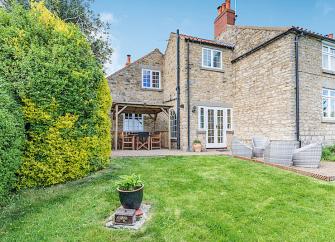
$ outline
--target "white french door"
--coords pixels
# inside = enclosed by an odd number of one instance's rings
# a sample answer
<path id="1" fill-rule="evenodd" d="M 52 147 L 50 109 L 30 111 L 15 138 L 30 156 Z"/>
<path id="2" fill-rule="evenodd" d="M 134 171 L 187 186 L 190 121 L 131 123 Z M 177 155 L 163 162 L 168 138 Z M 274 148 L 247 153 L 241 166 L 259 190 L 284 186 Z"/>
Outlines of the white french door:
<path id="1" fill-rule="evenodd" d="M 206 109 L 205 107 L 205 118 L 206 140 L 206 148 L 223 148 L 227 146 L 226 143 L 226 134 L 227 126 L 226 122 L 227 118 L 227 110 L 228 109 L 207 107 Z"/>

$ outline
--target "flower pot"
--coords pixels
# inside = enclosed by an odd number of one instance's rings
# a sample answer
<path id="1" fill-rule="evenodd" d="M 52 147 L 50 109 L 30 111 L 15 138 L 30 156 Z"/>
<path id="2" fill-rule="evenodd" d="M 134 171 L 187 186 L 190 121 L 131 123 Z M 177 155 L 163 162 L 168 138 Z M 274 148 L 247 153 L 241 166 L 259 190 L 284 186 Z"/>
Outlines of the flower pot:
<path id="1" fill-rule="evenodd" d="M 119 188 L 117 189 L 119 193 L 119 198 L 122 205 L 125 209 L 136 209 L 136 210 L 140 208 L 143 198 L 143 191 L 144 185 L 141 186 L 141 187 L 133 191 L 124 191 L 119 189 Z"/>
<path id="2" fill-rule="evenodd" d="M 200 144 L 193 144 L 193 148 L 194 152 L 201 152 L 202 150 L 202 145 Z"/>

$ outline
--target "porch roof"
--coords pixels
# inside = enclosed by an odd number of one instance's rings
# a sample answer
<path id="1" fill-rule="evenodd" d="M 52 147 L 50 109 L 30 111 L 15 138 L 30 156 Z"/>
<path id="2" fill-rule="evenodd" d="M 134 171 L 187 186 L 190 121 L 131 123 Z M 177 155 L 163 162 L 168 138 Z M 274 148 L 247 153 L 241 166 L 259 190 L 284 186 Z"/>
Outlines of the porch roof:
<path id="1" fill-rule="evenodd" d="M 118 110 L 119 114 L 123 113 L 127 113 L 146 114 L 157 114 L 165 111 L 166 113 L 170 108 L 174 107 L 170 105 L 158 104 L 139 103 L 123 102 L 114 102 L 112 106 L 112 112 L 116 111 L 116 106 L 118 106 Z"/>

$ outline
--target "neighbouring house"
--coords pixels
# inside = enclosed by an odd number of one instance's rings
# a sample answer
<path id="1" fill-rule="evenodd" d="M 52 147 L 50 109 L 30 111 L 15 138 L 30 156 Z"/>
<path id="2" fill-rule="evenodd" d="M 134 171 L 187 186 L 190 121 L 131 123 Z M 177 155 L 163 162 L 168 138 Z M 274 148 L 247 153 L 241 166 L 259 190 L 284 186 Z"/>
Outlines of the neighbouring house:
<path id="1" fill-rule="evenodd" d="M 228 0 L 218 8 L 218 15 L 214 22 L 215 39 L 209 40 L 177 33 L 171 33 L 164 55 L 157 49 L 133 63 L 129 57 L 125 67 L 108 77 L 113 99 L 113 118 L 118 117 L 113 123 L 113 132 L 122 130 L 129 131 L 157 130 L 166 132 L 166 146 L 189 151 L 194 140 L 198 138 L 207 149 L 213 148 L 217 149 L 229 147 L 232 136 L 235 135 L 248 142 L 253 135 L 264 135 L 273 140 L 297 140 L 304 144 L 319 142 L 326 144 L 335 143 L 335 40 L 333 34 L 322 35 L 297 27 L 269 27 L 239 26 L 235 24 L 236 15 Z"/>

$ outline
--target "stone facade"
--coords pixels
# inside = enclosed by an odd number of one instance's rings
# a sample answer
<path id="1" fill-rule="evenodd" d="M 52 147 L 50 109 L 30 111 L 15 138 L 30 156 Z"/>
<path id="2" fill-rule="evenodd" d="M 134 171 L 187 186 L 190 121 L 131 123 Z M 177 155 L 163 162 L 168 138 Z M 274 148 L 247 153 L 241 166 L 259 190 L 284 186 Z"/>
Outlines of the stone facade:
<path id="1" fill-rule="evenodd" d="M 181 34 L 180 43 L 180 125 L 181 149 L 187 150 L 188 146 L 187 90 L 187 63 L 189 55 L 190 99 L 190 143 L 197 139 L 206 145 L 206 131 L 198 129 L 198 118 L 199 106 L 227 108 L 232 109 L 233 115 L 232 130 L 227 131 L 227 146 L 229 147 L 233 134 L 248 142 L 254 135 L 264 135 L 273 140 L 296 140 L 296 115 L 295 52 L 295 33 L 288 33 L 250 54 L 236 61 L 231 61 L 248 52 L 252 49 L 285 32 L 289 28 L 278 28 L 235 26 L 227 26 L 227 30 L 216 40 L 217 44 L 207 41 L 193 41 Z M 171 33 L 164 55 L 157 50 L 113 75 L 109 80 L 114 100 L 120 101 L 150 103 L 160 103 L 172 106 L 176 112 L 177 38 L 176 34 Z M 335 143 L 335 122 L 328 122 L 322 118 L 322 88 L 328 88 L 335 89 L 335 74 L 325 73 L 322 69 L 322 39 L 308 36 L 302 36 L 299 43 L 300 91 L 300 139 L 304 145 L 313 142 L 321 142 L 325 144 Z M 162 71 L 162 89 L 158 91 L 149 91 L 141 89 L 141 69 L 148 67 Z M 202 67 L 202 51 L 204 47 L 222 51 L 223 70 L 215 70 Z M 234 49 L 226 47 L 222 42 L 234 45 Z M 160 129 L 167 130 L 167 123 L 162 121 L 163 125 Z M 152 127 L 148 124 L 147 129 L 157 129 Z"/>
<path id="2" fill-rule="evenodd" d="M 329 74 L 322 69 L 322 56 L 321 52 L 322 46 L 322 41 L 307 36 L 300 39 L 300 83 L 300 112 L 301 140 L 304 145 L 313 142 L 321 142 L 326 145 L 333 144 L 335 143 L 335 122 L 324 120 L 322 114 L 322 88 L 335 89 L 335 74 Z"/>

